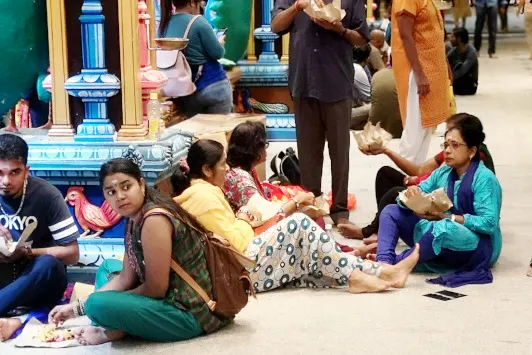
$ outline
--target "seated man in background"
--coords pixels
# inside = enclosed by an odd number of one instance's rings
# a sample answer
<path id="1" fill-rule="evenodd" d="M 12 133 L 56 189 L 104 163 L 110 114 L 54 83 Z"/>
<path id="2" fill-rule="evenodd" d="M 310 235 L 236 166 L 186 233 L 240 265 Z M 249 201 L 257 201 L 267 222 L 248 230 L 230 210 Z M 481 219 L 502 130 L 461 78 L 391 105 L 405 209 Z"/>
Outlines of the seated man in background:
<path id="1" fill-rule="evenodd" d="M 454 48 L 447 54 L 449 65 L 450 65 L 453 77 L 453 90 L 455 95 L 472 95 L 476 94 L 478 83 L 478 60 L 475 48 L 469 44 L 469 35 L 467 29 L 463 28 L 455 28 L 450 36 L 450 40 Z"/>
<path id="2" fill-rule="evenodd" d="M 376 29 L 378 30 L 373 30 L 371 33 L 371 37 L 370 42 L 371 46 L 377 49 L 378 50 L 385 65 L 388 64 L 389 53 L 390 47 L 386 41 L 386 33 L 382 30 L 380 30 Z"/>
<path id="3" fill-rule="evenodd" d="M 382 127 L 391 134 L 392 134 L 393 138 L 400 138 L 403 130 L 395 81 L 393 69 L 389 68 L 386 68 L 374 74 L 372 81 L 371 106 L 369 114 L 369 121 L 373 123 L 374 125 L 380 122 Z"/>
<path id="4" fill-rule="evenodd" d="M 373 74 L 385 68 L 387 61 L 387 54 L 389 46 L 387 44 L 385 40 L 385 33 L 378 29 L 376 29 L 371 31 L 370 35 L 371 37 L 370 41 L 371 51 L 368 64 L 371 74 Z"/>
<path id="5" fill-rule="evenodd" d="M 365 45 L 365 46 L 353 48 L 353 63 L 355 75 L 354 80 L 354 91 L 353 106 L 351 118 L 351 129 L 356 130 L 361 130 L 367 122 L 369 116 L 371 96 L 371 75 L 368 68 L 368 61 L 372 50 L 369 44 Z"/>
<path id="6" fill-rule="evenodd" d="M 5 246 L 18 241 L 25 229 L 30 225 L 34 227 L 26 243 L 18 244 L 12 255 L 7 256 L 0 252 L 0 317 L 4 317 L 11 311 L 19 307 L 35 308 L 43 306 L 53 306 L 61 299 L 67 286 L 66 265 L 77 263 L 79 258 L 78 238 L 79 234 L 78 229 L 59 190 L 44 180 L 29 175 L 29 166 L 27 166 L 28 146 L 24 140 L 18 136 L 10 134 L 1 134 L 0 139 L 0 238 Z M 0 318 L 0 342 L 9 339 L 14 331 L 21 326 L 20 320 L 13 318 Z"/>

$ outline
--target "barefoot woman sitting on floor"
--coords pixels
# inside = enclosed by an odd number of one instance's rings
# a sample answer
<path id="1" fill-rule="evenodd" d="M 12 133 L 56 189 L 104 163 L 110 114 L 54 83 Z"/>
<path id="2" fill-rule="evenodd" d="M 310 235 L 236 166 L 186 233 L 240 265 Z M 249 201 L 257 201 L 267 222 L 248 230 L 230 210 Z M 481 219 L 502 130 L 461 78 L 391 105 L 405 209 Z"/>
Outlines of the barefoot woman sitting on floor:
<path id="1" fill-rule="evenodd" d="M 418 186 L 410 186 L 406 192 L 407 197 L 425 193 L 429 193 L 441 188 L 445 189 L 454 206 L 448 212 L 418 215 L 399 204 L 386 206 L 380 216 L 378 240 L 377 261 L 395 265 L 410 256 L 414 249 L 409 249 L 396 256 L 395 250 L 399 237 L 412 248 L 416 242 L 421 246 L 419 261 L 424 270 L 440 273 L 450 273 L 430 281 L 449 287 L 455 287 L 467 284 L 491 283 L 493 278 L 490 268 L 497 260 L 501 251 L 502 237 L 499 223 L 502 197 L 501 187 L 493 172 L 479 160 L 479 146 L 483 143 L 485 136 L 476 117 L 470 116 L 456 123 L 454 127 L 447 131 L 443 145 L 445 165 L 433 172 L 430 177 Z"/>
<path id="2" fill-rule="evenodd" d="M 375 155 L 384 154 L 390 158 L 397 166 L 401 171 L 389 166 L 385 166 L 379 169 L 376 176 L 375 183 L 375 192 L 378 210 L 373 221 L 368 225 L 362 228 L 359 228 L 353 225 L 339 225 L 338 227 L 342 235 L 349 239 L 365 239 L 364 242 L 368 244 L 375 243 L 379 227 L 379 218 L 382 211 L 387 205 L 395 204 L 398 194 L 409 186 L 417 185 L 428 178 L 430 174 L 445 163 L 443 150 L 438 154 L 421 165 L 417 165 L 404 158 L 389 148 L 385 148 L 379 151 L 365 152 L 362 153 L 369 155 Z M 483 142 L 479 147 L 479 159 L 483 161 L 487 168 L 495 172 L 493 161 L 486 145 Z M 465 113 L 460 113 L 450 117 L 446 123 L 446 130 L 450 130 L 459 122 L 463 119 L 471 116 Z M 474 120 L 479 126 L 479 130 L 484 130 L 479 119 Z"/>
<path id="3" fill-rule="evenodd" d="M 268 143 L 265 125 L 261 122 L 247 121 L 236 126 L 231 135 L 227 155 L 227 162 L 229 169 L 226 174 L 223 189 L 226 198 L 235 213 L 247 205 L 249 201 L 254 195 L 258 194 L 267 200 L 271 200 L 271 191 L 262 187 L 262 186 L 255 168 L 266 161 Z M 280 207 L 285 217 L 297 212 L 302 208 L 314 202 L 314 194 L 307 192 L 300 192 L 295 196 L 288 200 Z M 370 245 L 365 245 L 354 248 L 357 256 L 365 257 L 369 252 L 373 253 L 376 251 L 377 243 Z M 316 220 L 318 224 L 321 222 Z"/>
<path id="4" fill-rule="evenodd" d="M 256 292 L 268 291 L 292 282 L 296 284 L 304 277 L 309 285 L 330 286 L 349 286 L 349 291 L 354 293 L 382 291 L 390 287 L 404 287 L 406 280 L 418 258 L 416 251 L 409 258 L 393 267 L 379 264 L 342 252 L 334 240 L 313 221 L 303 213 L 295 213 L 281 220 L 257 237 L 250 223 L 254 217 L 248 210 L 241 208 L 235 215 L 225 197 L 222 190 L 228 168 L 224 148 L 220 143 L 210 140 L 199 140 L 190 147 L 187 159 L 188 171 L 177 169 L 171 179 L 174 191 L 178 196 L 174 199 L 179 205 L 196 218 L 204 228 L 223 237 L 235 248 L 257 262 L 257 267 L 251 271 L 251 278 Z"/>
<path id="5" fill-rule="evenodd" d="M 137 165 L 128 159 L 114 159 L 103 165 L 100 171 L 100 181 L 106 200 L 116 212 L 129 219 L 125 243 L 126 249 L 123 263 L 109 258 L 99 268 L 96 277 L 97 292 L 89 296 L 87 300 L 54 308 L 49 315 L 49 322 L 55 324 L 62 323 L 67 319 L 86 314 L 96 326 L 77 328 L 74 333 L 80 344 L 93 345 L 121 339 L 128 334 L 148 340 L 163 342 L 171 342 L 194 338 L 214 331 L 228 324 L 232 319 L 219 317 L 210 311 L 205 301 L 171 270 L 171 259 L 175 260 L 206 292 L 211 293 L 212 287 L 203 245 L 198 235 L 203 229 L 197 222 L 170 199 L 166 199 L 147 186 Z M 157 213 L 144 217 L 147 212 L 156 208 L 163 208 L 175 217 Z M 115 278 L 110 277 L 115 271 L 120 271 Z"/>

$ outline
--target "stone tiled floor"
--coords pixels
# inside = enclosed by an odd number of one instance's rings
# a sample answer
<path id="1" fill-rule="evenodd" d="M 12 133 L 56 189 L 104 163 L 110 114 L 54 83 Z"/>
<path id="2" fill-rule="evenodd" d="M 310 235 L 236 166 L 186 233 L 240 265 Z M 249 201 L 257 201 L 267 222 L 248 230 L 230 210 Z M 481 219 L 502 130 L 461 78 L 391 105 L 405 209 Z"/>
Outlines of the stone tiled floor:
<path id="1" fill-rule="evenodd" d="M 426 275 L 412 275 L 406 289 L 381 294 L 351 295 L 341 291 L 289 290 L 262 294 L 239 315 L 233 325 L 211 336 L 177 344 L 151 344 L 142 342 L 126 341 L 97 347 L 47 351 L 39 349 L 27 350 L 15 349 L 7 345 L 0 345 L 0 354 L 159 354 L 170 353 L 193 354 L 315 354 L 323 353 L 350 354 L 357 353 L 376 354 L 531 354 L 532 279 L 525 276 L 527 265 L 532 255 L 532 204 L 530 200 L 532 185 L 532 61 L 527 60 L 523 37 L 499 41 L 499 59 L 489 60 L 484 55 L 480 60 L 480 85 L 478 94 L 474 97 L 458 99 L 458 110 L 475 114 L 482 119 L 504 193 L 502 219 L 504 242 L 502 255 L 494 270 L 495 283 L 488 285 L 462 287 L 457 290 L 468 297 L 446 302 L 430 299 L 422 295 L 442 289 L 424 282 Z M 360 206 L 352 214 L 352 220 L 357 223 L 367 223 L 375 211 L 373 183 L 376 171 L 384 164 L 390 164 L 385 157 L 365 157 L 351 146 L 350 190 L 356 194 Z M 324 191 L 330 182 L 329 163 L 324 168 Z M 270 146 L 270 156 L 287 145 L 276 142 Z M 434 136 L 431 151 L 436 152 L 441 139 Z"/>

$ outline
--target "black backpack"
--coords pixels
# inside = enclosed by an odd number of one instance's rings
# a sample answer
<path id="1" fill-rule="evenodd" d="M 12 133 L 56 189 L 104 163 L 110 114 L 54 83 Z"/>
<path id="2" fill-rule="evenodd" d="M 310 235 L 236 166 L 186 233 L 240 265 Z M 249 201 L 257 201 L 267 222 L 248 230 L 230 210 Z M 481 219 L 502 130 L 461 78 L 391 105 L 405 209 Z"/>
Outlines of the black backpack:
<path id="1" fill-rule="evenodd" d="M 292 185 L 301 186 L 301 174 L 300 170 L 299 161 L 295 152 L 293 148 L 287 148 L 285 152 L 282 151 L 275 156 L 272 160 L 270 164 L 271 169 L 274 174 L 268 179 L 270 183 L 278 182 L 282 185 Z"/>

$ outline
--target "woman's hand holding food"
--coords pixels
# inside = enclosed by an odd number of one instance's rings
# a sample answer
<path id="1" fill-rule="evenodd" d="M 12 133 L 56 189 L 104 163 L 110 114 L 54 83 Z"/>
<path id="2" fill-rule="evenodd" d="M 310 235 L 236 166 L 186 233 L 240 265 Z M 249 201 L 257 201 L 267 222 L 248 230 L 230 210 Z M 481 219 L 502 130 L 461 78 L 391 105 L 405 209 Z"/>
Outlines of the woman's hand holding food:
<path id="1" fill-rule="evenodd" d="M 309 192 L 300 192 L 293 198 L 298 202 L 297 204 L 301 207 L 309 206 L 315 204 L 315 197 L 313 193 Z"/>
<path id="2" fill-rule="evenodd" d="M 74 318 L 74 312 L 73 307 L 74 307 L 72 303 L 68 304 L 54 307 L 49 314 L 48 319 L 49 324 L 53 324 L 57 326 L 60 325 L 69 319 Z"/>
<path id="3" fill-rule="evenodd" d="M 412 185 L 414 186 L 410 186 L 406 189 L 405 196 L 408 198 L 410 198 L 421 194 L 421 191 L 417 185 Z"/>

